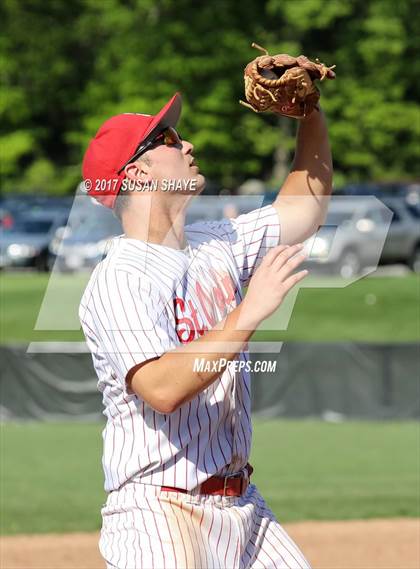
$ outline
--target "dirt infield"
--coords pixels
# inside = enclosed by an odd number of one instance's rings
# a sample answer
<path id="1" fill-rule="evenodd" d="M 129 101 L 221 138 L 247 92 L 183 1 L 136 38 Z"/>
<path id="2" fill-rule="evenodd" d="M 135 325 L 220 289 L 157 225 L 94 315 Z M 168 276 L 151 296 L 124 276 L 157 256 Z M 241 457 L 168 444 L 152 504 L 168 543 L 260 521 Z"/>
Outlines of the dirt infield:
<path id="1" fill-rule="evenodd" d="M 285 525 L 286 529 L 301 547 L 315 569 L 420 569 L 420 519 L 392 519 L 384 520 L 330 522 L 305 522 Z M 103 569 L 104 565 L 97 550 L 98 534 L 66 534 L 62 535 L 42 535 L 3 537 L 0 541 L 0 569 Z"/>

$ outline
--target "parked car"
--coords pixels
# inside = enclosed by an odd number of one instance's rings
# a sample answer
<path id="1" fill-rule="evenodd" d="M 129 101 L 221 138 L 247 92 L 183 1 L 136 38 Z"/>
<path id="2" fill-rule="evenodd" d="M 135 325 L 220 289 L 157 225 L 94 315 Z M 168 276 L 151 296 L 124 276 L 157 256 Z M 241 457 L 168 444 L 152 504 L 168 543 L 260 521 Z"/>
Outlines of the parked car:
<path id="1" fill-rule="evenodd" d="M 392 216 L 391 212 L 375 198 L 367 196 L 363 198 L 354 196 L 334 197 L 330 203 L 326 220 L 324 224 L 315 235 L 305 242 L 305 248 L 309 254 L 306 264 L 307 268 L 314 269 L 320 272 L 327 272 L 340 275 L 344 278 L 351 278 L 360 273 L 364 268 L 374 266 L 378 264 Z"/>
<path id="2" fill-rule="evenodd" d="M 98 204 L 91 198 L 80 192 L 76 197 L 66 227 L 61 227 L 57 229 L 49 247 L 49 268 L 62 272 L 69 272 L 93 268 L 104 256 L 109 239 L 124 232 L 121 225 L 111 211 Z M 220 220 L 224 217 L 234 217 L 262 206 L 263 196 L 221 196 L 203 195 L 193 199 L 187 210 L 186 217 L 186 225 L 201 221 L 215 221 Z"/>
<path id="3" fill-rule="evenodd" d="M 335 195 L 374 195 L 380 199 L 395 198 L 402 198 L 414 215 L 420 217 L 420 182 L 384 182 L 380 183 L 364 183 L 350 184 L 339 189 Z"/>
<path id="4" fill-rule="evenodd" d="M 52 209 L 47 211 L 34 211 L 27 213 L 20 214 L 14 222 L 9 228 L 2 228 L 0 239 L 0 268 L 13 267 L 33 267 L 41 271 L 48 271 L 49 244 L 57 228 L 66 224 L 67 218 L 67 213 L 61 209 L 57 210 Z"/>
<path id="5" fill-rule="evenodd" d="M 48 196 L 24 194 L 7 194 L 0 199 L 0 208 L 6 210 L 12 215 L 17 217 L 31 213 L 38 212 L 42 212 L 50 210 L 56 211 L 60 210 L 69 212 L 73 201 L 73 196 Z"/>
<path id="6" fill-rule="evenodd" d="M 13 216 L 11 212 L 2 207 L 0 207 L 0 228 L 2 231 L 11 229 L 15 222 L 14 216 Z"/>
<path id="7" fill-rule="evenodd" d="M 362 272 L 364 268 L 380 264 L 405 263 L 414 271 L 420 271 L 420 224 L 415 212 L 411 212 L 404 198 L 392 197 L 381 197 L 379 202 L 376 198 L 350 196 L 352 197 L 334 197 L 330 204 L 326 221 L 317 234 L 306 242 L 306 248 L 309 254 L 307 266 L 313 269 L 324 270 L 338 274 L 345 278 L 350 278 Z"/>
<path id="8" fill-rule="evenodd" d="M 200 195 L 193 199 L 187 209 L 186 216 L 186 225 L 200 221 L 217 221 L 223 218 L 231 218 L 249 212 L 262 206 L 264 196 L 260 195 L 216 196 Z"/>
<path id="9" fill-rule="evenodd" d="M 113 237 L 123 233 L 119 220 L 113 215 L 112 211 L 94 203 L 91 198 L 84 196 L 79 196 L 75 203 L 66 226 L 58 228 L 50 244 L 49 251 L 49 268 L 62 272 L 70 272 L 92 268 L 104 257 L 109 240 Z"/>
<path id="10" fill-rule="evenodd" d="M 383 203 L 392 211 L 393 215 L 390 228 L 385 242 L 381 259 L 381 263 L 385 264 L 394 263 L 403 263 L 408 265 L 412 271 L 420 273 L 420 210 L 412 203 L 410 204 L 405 198 L 391 197 L 382 198 Z"/>

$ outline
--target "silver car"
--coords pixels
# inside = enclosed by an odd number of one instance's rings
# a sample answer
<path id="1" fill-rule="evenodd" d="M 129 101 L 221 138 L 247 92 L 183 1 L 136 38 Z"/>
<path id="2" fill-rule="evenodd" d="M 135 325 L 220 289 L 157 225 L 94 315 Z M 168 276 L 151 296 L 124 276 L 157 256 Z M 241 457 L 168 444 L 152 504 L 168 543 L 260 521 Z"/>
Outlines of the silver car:
<path id="1" fill-rule="evenodd" d="M 9 228 L 2 229 L 0 233 L 0 268 L 27 267 L 32 267 L 40 271 L 48 271 L 48 252 L 49 244 L 57 228 L 66 223 L 68 215 L 68 212 L 62 209 L 57 210 L 51 209 L 46 209 L 42 211 L 31 211 L 19 216 L 14 224 Z"/>
<path id="2" fill-rule="evenodd" d="M 391 221 L 393 213 L 387 206 L 378 199 L 372 196 L 345 196 L 341 197 L 333 196 L 330 202 L 327 217 L 324 224 L 315 235 L 305 242 L 305 246 L 308 256 L 307 267 L 321 272 L 325 271 L 335 273 L 347 279 L 361 273 L 364 269 L 376 267 L 379 263 L 383 254 L 384 248 L 387 238 L 392 226 Z"/>
<path id="3" fill-rule="evenodd" d="M 389 232 L 386 239 L 381 259 L 381 263 L 403 263 L 408 265 L 413 272 L 420 273 L 420 210 L 418 202 L 413 203 L 401 197 L 385 197 L 381 199 L 388 208 L 392 211 L 393 215 Z"/>

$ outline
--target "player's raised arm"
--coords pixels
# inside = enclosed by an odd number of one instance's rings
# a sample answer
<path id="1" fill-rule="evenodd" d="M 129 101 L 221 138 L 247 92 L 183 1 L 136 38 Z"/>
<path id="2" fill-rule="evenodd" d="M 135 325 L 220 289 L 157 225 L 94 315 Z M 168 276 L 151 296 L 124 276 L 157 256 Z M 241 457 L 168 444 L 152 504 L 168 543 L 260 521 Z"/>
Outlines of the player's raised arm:
<path id="1" fill-rule="evenodd" d="M 333 67 L 328 67 L 318 61 L 314 62 L 304 56 L 294 57 L 284 54 L 271 56 L 261 46 L 252 45 L 265 53 L 248 64 L 244 73 L 246 103 L 242 103 L 256 112 L 270 111 L 280 115 L 299 119 L 295 156 L 291 170 L 273 204 L 279 214 L 281 225 L 281 242 L 289 245 L 303 241 L 312 235 L 323 222 L 332 188 L 332 160 L 325 118 L 318 104 L 320 94 L 314 80 L 334 79 Z"/>
<path id="2" fill-rule="evenodd" d="M 291 170 L 273 204 L 279 215 L 281 223 L 281 243 L 291 244 L 305 240 L 315 233 L 319 226 L 323 223 L 328 206 L 328 198 L 332 190 L 332 159 L 325 116 L 322 111 L 315 110 L 306 118 L 300 121 L 298 129 L 295 156 Z"/>

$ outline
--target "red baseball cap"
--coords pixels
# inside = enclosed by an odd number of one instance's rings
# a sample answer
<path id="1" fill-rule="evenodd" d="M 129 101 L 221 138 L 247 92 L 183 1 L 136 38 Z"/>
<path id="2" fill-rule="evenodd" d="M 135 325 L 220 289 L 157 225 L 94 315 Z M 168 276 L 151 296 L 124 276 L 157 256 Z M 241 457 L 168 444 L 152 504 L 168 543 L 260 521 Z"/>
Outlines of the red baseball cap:
<path id="1" fill-rule="evenodd" d="M 181 114 L 182 103 L 180 94 L 176 93 L 157 115 L 149 115 L 134 113 L 125 113 L 114 116 L 104 122 L 90 142 L 83 159 L 82 171 L 86 192 L 106 207 L 113 208 L 126 172 L 117 173 L 120 169 L 134 154 L 139 145 L 147 139 L 152 138 L 162 130 L 170 126 L 175 127 Z"/>

